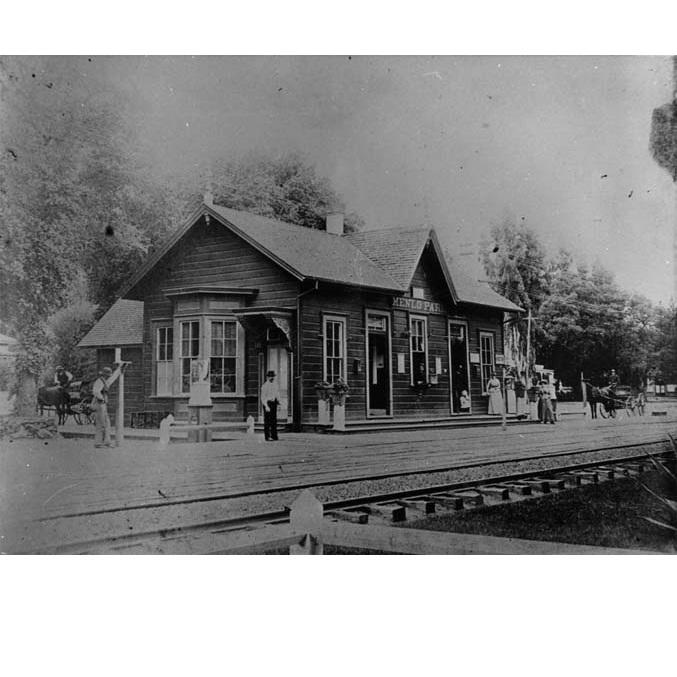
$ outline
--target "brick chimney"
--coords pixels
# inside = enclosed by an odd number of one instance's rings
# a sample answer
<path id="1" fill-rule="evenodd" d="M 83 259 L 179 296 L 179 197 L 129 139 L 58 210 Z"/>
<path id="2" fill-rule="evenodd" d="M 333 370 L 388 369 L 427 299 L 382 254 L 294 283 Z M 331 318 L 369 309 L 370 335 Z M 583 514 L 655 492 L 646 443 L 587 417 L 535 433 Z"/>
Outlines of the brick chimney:
<path id="1" fill-rule="evenodd" d="M 326 217 L 326 233 L 340 236 L 344 234 L 344 214 L 339 212 L 329 212 Z"/>

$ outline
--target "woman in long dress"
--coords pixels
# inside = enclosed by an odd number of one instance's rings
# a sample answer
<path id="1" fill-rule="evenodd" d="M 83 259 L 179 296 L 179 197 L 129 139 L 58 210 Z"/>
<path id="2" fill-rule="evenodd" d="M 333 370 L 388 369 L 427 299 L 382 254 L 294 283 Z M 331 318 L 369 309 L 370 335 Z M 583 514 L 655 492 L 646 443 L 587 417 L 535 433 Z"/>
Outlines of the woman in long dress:
<path id="1" fill-rule="evenodd" d="M 487 391 L 489 396 L 488 411 L 488 415 L 501 415 L 503 411 L 503 401 L 501 393 L 501 385 L 500 381 L 497 377 L 495 372 L 491 372 L 491 377 L 487 384 Z"/>

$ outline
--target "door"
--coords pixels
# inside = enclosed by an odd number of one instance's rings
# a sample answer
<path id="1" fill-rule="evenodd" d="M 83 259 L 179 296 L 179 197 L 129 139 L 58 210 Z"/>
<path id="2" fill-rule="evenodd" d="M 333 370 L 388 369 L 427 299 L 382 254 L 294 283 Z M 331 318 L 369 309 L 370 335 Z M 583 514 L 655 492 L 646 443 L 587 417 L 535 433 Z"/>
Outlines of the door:
<path id="1" fill-rule="evenodd" d="M 369 416 L 390 415 L 390 353 L 388 325 L 390 320 L 387 315 L 367 313 L 367 370 L 368 412 Z"/>
<path id="2" fill-rule="evenodd" d="M 290 416 L 289 397 L 290 393 L 289 382 L 290 371 L 289 366 L 289 353 L 286 348 L 280 345 L 269 345 L 267 349 L 267 361 L 266 372 L 270 370 L 275 371 L 280 394 L 280 403 L 278 409 L 278 421 L 286 421 Z"/>
<path id="3" fill-rule="evenodd" d="M 449 322 L 450 371 L 451 409 L 453 414 L 471 413 L 470 398 L 467 329 L 466 324 L 461 322 Z"/>

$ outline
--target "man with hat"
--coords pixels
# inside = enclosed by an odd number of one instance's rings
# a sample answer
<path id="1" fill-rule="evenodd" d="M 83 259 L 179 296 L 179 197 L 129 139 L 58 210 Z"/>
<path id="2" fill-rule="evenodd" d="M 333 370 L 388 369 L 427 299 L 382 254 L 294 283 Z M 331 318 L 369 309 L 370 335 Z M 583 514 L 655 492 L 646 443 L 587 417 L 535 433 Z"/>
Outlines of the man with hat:
<path id="1" fill-rule="evenodd" d="M 261 399 L 264 409 L 264 435 L 266 441 L 270 440 L 274 441 L 278 441 L 277 426 L 277 409 L 279 402 L 279 389 L 278 385 L 275 381 L 275 372 L 271 370 L 266 373 L 266 380 L 262 386 L 261 391 Z"/>
<path id="2" fill-rule="evenodd" d="M 115 446 L 111 443 L 110 436 L 110 421 L 107 408 L 109 390 L 111 386 L 117 379 L 120 375 L 126 364 L 121 365 L 117 365 L 114 372 L 110 367 L 105 367 L 100 370 L 98 378 L 94 382 L 92 388 L 92 407 L 95 413 L 95 447 L 100 448 L 105 446 L 110 447 Z"/>
<path id="3" fill-rule="evenodd" d="M 67 389 L 71 382 L 73 378 L 72 374 L 59 365 L 56 367 L 54 379 L 54 384 L 59 387 L 63 389 Z"/>

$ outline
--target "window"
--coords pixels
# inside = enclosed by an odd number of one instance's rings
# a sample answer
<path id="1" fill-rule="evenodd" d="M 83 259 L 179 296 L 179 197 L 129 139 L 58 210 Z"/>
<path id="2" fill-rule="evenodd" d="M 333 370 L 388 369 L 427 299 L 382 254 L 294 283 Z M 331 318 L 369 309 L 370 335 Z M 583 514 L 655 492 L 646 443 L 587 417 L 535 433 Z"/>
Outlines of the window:
<path id="1" fill-rule="evenodd" d="M 194 321 L 184 321 L 180 322 L 180 333 L 181 337 L 180 352 L 181 393 L 190 393 L 191 371 L 191 361 L 200 357 L 200 322 L 196 320 Z"/>
<path id="2" fill-rule="evenodd" d="M 427 375 L 428 371 L 427 362 L 427 319 L 424 317 L 410 316 L 410 345 L 411 381 L 412 385 L 418 382 L 427 382 Z"/>
<path id="3" fill-rule="evenodd" d="M 237 389 L 236 379 L 237 359 L 237 327 L 235 321 L 220 321 L 211 321 L 210 360 L 210 389 L 212 393 L 235 393 Z"/>
<path id="4" fill-rule="evenodd" d="M 339 378 L 345 379 L 345 368 L 346 364 L 345 357 L 345 318 L 332 316 L 324 316 L 324 380 L 330 383 L 334 383 Z"/>
<path id="5" fill-rule="evenodd" d="M 156 396 L 165 396 L 172 395 L 173 375 L 173 327 L 168 326 L 156 328 L 156 345 L 155 362 L 156 384 Z"/>
<path id="6" fill-rule="evenodd" d="M 412 298 L 419 299 L 424 299 L 425 297 L 424 289 L 420 287 L 412 287 L 411 290 L 411 294 Z"/>
<path id="7" fill-rule="evenodd" d="M 486 394 L 487 390 L 486 385 L 491 376 L 491 372 L 495 369 L 494 364 L 494 337 L 493 333 L 480 331 L 480 351 L 481 373 L 481 380 L 482 392 Z"/>

